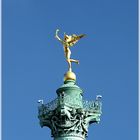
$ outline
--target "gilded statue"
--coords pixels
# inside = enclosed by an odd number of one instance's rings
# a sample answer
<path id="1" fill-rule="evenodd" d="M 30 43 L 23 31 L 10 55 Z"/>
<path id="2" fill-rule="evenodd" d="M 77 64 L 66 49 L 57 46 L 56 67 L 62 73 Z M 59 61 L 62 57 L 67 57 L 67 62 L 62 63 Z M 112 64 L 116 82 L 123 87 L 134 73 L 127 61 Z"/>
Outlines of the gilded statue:
<path id="1" fill-rule="evenodd" d="M 79 60 L 71 59 L 71 52 L 70 47 L 74 46 L 79 40 L 80 39 L 86 35 L 84 34 L 78 35 L 72 34 L 74 35 L 68 35 L 64 34 L 64 39 L 61 39 L 58 35 L 59 29 L 57 29 L 56 32 L 55 36 L 63 45 L 65 57 L 67 62 L 68 62 L 68 67 L 69 65 L 68 70 L 69 71 L 71 72 L 72 71 L 72 67 L 71 63 L 73 62 L 79 64 Z"/>

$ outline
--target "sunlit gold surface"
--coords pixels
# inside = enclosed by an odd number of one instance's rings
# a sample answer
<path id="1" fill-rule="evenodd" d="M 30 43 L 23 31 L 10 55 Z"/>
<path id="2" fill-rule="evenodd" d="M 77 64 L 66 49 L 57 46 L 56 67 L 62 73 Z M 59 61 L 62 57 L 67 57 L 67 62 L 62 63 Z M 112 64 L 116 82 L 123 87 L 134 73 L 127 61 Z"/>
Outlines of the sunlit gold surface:
<path id="1" fill-rule="evenodd" d="M 70 71 L 68 71 L 64 76 L 64 81 L 69 80 L 75 80 L 76 82 L 76 77 L 75 73 L 74 73 Z"/>
<path id="2" fill-rule="evenodd" d="M 72 71 L 72 68 L 71 63 L 73 62 L 79 64 L 79 60 L 71 59 L 71 52 L 70 47 L 74 46 L 79 40 L 80 39 L 85 36 L 84 34 L 78 35 L 72 34 L 74 35 L 68 35 L 64 34 L 64 39 L 61 39 L 58 35 L 59 29 L 57 29 L 56 32 L 55 36 L 63 45 L 65 57 L 67 62 L 68 62 L 68 67 L 69 65 L 68 70 L 68 71 Z"/>

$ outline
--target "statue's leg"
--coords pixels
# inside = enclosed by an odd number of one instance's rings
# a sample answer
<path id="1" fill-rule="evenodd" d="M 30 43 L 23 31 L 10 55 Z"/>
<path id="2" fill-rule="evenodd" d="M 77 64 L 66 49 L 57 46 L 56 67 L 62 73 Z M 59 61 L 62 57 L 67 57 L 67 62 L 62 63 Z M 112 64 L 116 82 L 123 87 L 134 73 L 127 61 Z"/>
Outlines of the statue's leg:
<path id="1" fill-rule="evenodd" d="M 69 67 L 69 71 L 72 71 L 71 63 L 70 59 L 67 59 L 67 60 Z"/>
<path id="2" fill-rule="evenodd" d="M 71 58 L 70 60 L 71 52 L 69 48 L 70 47 L 66 47 L 64 48 L 65 52 L 66 60 L 67 60 L 69 67 L 69 71 L 72 71 Z"/>
<path id="3" fill-rule="evenodd" d="M 71 59 L 70 58 L 70 62 L 74 62 L 78 64 L 79 64 L 79 60 Z"/>

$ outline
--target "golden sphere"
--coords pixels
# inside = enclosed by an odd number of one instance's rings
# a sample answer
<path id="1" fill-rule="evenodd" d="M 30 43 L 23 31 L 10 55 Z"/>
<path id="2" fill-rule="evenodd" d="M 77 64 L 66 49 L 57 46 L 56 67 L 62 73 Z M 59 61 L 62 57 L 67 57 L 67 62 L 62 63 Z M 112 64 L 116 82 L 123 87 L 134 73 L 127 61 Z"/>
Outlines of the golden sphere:
<path id="1" fill-rule="evenodd" d="M 76 82 L 76 77 L 75 73 L 74 73 L 70 71 L 66 72 L 68 73 L 65 73 L 64 77 L 64 81 L 69 80 L 75 80 Z"/>

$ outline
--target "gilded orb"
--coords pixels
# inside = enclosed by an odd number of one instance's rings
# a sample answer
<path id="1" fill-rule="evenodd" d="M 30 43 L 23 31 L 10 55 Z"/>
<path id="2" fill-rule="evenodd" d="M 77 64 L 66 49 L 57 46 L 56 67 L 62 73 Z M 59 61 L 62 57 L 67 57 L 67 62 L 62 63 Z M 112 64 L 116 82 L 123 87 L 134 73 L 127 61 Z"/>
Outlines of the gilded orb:
<path id="1" fill-rule="evenodd" d="M 74 73 L 70 71 L 66 72 L 68 73 L 65 73 L 64 77 L 64 81 L 69 80 L 75 80 L 76 82 L 76 77 L 75 73 Z"/>

